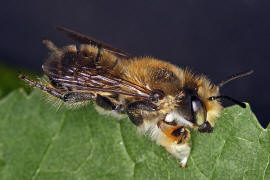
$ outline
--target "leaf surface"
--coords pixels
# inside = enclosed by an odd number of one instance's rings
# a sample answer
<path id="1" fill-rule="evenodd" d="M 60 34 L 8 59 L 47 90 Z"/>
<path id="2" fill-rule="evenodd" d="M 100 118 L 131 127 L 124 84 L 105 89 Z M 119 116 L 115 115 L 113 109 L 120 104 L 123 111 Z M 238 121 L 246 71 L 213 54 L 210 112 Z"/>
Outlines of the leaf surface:
<path id="1" fill-rule="evenodd" d="M 19 69 L 21 72 L 21 70 L 25 73 L 29 74 L 29 72 L 23 69 L 24 70 L 17 68 L 13 68 L 6 65 L 0 61 L 0 99 L 10 93 L 12 90 L 20 88 L 24 88 L 28 93 L 32 90 L 24 82 L 17 77 L 19 73 Z M 33 76 L 32 74 L 31 76 Z"/>
<path id="2" fill-rule="evenodd" d="M 192 151 L 186 168 L 182 169 L 174 158 L 161 147 L 150 141 L 147 137 L 136 134 L 136 127 L 127 119 L 118 120 L 112 117 L 98 114 L 92 104 L 76 110 L 62 108 L 58 110 L 44 99 L 42 93 L 38 90 L 33 91 L 30 95 L 26 95 L 22 90 L 16 90 L 0 101 L 0 179 L 48 179 L 52 180 L 67 179 L 161 179 L 245 179 L 270 179 L 269 159 L 270 155 L 270 138 L 269 129 L 262 129 L 249 106 L 245 109 L 235 106 L 224 109 L 220 117 L 216 121 L 214 132 L 210 134 L 192 131 Z"/>

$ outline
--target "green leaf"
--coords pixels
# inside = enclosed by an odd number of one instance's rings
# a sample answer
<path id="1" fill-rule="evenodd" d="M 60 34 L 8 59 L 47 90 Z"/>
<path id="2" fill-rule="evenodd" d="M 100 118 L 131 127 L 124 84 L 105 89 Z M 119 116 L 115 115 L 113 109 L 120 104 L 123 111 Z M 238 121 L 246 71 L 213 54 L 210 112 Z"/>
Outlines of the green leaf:
<path id="1" fill-rule="evenodd" d="M 30 92 L 29 85 L 27 88 L 26 83 L 25 83 L 17 77 L 19 72 L 19 68 L 13 68 L 3 64 L 4 63 L 0 62 L 0 98 L 4 97 L 5 96 L 13 90 L 22 87 L 29 93 Z M 23 71 L 24 73 L 27 72 L 27 74 L 30 73 L 24 70 Z"/>
<path id="2" fill-rule="evenodd" d="M 270 137 L 269 128 L 266 130 L 261 127 L 249 107 L 245 109 L 234 106 L 225 109 L 217 120 L 214 132 L 210 134 L 192 132 L 192 151 L 186 168 L 182 169 L 174 158 L 161 147 L 150 141 L 147 137 L 137 135 L 135 126 L 127 119 L 118 120 L 111 117 L 98 114 L 92 104 L 77 110 L 72 110 L 63 108 L 58 111 L 51 104 L 46 102 L 39 90 L 35 90 L 28 96 L 22 91 L 16 90 L 0 101 L 0 179 L 47 179 L 51 180 L 68 179 L 162 179 L 247 179 L 255 180 L 270 179 L 269 159 L 270 155 Z"/>

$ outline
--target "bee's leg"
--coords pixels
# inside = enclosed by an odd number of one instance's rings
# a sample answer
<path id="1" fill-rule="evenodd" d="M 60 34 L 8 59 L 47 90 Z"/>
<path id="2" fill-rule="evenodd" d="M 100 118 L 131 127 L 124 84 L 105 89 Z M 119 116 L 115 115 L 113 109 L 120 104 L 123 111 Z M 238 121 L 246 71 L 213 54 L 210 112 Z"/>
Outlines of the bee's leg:
<path id="1" fill-rule="evenodd" d="M 65 102 L 71 103 L 75 103 L 84 101 L 88 100 L 92 100 L 94 99 L 94 95 L 89 93 L 73 92 L 69 92 L 65 94 L 64 95 L 62 99 Z"/>
<path id="2" fill-rule="evenodd" d="M 117 112 L 118 113 L 124 113 L 124 106 L 120 104 L 116 104 L 112 103 L 110 99 L 106 97 L 102 96 L 98 94 L 95 100 L 97 105 L 101 107 L 106 110 L 111 110 L 109 111 L 113 110 Z"/>
<path id="3" fill-rule="evenodd" d="M 110 101 L 109 99 L 98 94 L 96 98 L 96 104 L 106 110 L 114 110 L 116 108 L 115 104 Z"/>
<path id="4" fill-rule="evenodd" d="M 136 125 L 137 126 L 141 125 L 143 122 L 143 118 L 141 114 L 140 116 L 140 114 L 133 111 L 127 111 L 127 114 L 132 123 Z"/>
<path id="5" fill-rule="evenodd" d="M 165 149 L 175 157 L 180 160 L 181 167 L 186 167 L 186 165 L 190 152 L 191 149 L 188 143 L 188 142 L 190 138 L 190 131 L 186 128 L 182 126 L 176 126 L 170 125 L 164 122 L 165 121 L 160 121 L 158 124 L 159 129 L 163 132 L 163 134 L 158 141 L 161 145 L 165 147 Z"/>
<path id="6" fill-rule="evenodd" d="M 33 81 L 29 79 L 22 74 L 19 74 L 18 77 L 22 79 L 28 83 L 29 84 L 35 87 L 39 88 L 44 91 L 50 94 L 51 94 L 51 95 L 63 100 L 64 95 L 63 92 L 60 92 L 53 88 L 45 86 L 35 81 Z"/>
<path id="7" fill-rule="evenodd" d="M 143 118 L 140 111 L 142 110 L 147 111 L 156 111 L 158 109 L 157 106 L 147 101 L 137 101 L 128 105 L 127 109 L 127 113 L 129 117 L 130 120 L 137 126 L 141 125 L 143 122 Z"/>

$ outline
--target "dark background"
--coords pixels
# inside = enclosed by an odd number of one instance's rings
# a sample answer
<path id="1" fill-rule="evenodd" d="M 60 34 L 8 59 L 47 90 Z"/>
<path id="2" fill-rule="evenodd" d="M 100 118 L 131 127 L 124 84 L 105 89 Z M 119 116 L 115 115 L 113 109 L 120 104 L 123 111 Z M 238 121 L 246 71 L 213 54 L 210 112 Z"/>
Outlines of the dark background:
<path id="1" fill-rule="evenodd" d="M 231 96 L 239 100 L 248 102 L 262 124 L 266 126 L 270 118 L 269 108 L 270 52 L 270 5 L 269 0 L 262 1 L 256 0 L 228 0 L 224 1 L 212 0 L 205 1 L 199 0 L 161 1 L 154 0 L 142 1 L 99 1 L 73 0 L 39 1 L 35 0 L 21 1 L 11 1 L 1 2 L 0 13 L 0 40 L 0 60 L 10 65 L 37 71 L 41 71 L 41 66 L 47 56 L 48 51 L 41 42 L 44 38 L 50 39 L 61 46 L 71 42 L 62 34 L 54 29 L 54 25 L 61 25 L 89 35 L 137 56 L 148 55 L 171 62 L 182 67 L 190 67 L 196 72 L 205 74 L 216 83 L 233 74 L 254 68 L 255 73 L 251 76 L 231 82 L 222 88 L 221 93 Z"/>

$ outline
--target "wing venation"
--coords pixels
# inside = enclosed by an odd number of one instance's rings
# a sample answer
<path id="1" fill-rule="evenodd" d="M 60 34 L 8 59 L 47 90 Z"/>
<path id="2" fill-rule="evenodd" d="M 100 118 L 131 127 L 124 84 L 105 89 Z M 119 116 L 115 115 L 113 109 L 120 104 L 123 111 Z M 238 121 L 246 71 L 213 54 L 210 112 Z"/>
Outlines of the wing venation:
<path id="1" fill-rule="evenodd" d="M 67 51 L 64 55 L 58 56 L 52 54 L 47 61 L 43 64 L 43 69 L 45 73 L 49 78 L 53 86 L 64 91 L 66 90 L 71 91 L 94 91 L 109 92 L 126 95 L 144 98 L 151 99 L 152 95 L 153 94 L 151 90 L 141 86 L 122 77 L 112 69 L 108 69 L 103 66 L 97 65 L 91 61 L 85 61 L 80 55 L 80 53 L 76 52 L 71 53 Z"/>

